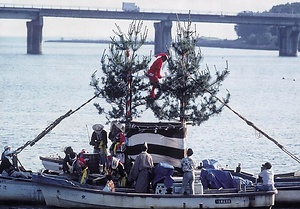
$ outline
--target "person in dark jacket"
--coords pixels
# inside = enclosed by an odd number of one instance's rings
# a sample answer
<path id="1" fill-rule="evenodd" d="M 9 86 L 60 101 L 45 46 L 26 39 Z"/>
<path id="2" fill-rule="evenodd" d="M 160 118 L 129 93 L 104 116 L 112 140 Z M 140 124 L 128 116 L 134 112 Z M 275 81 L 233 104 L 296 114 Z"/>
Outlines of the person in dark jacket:
<path id="1" fill-rule="evenodd" d="M 6 152 L 4 151 L 10 150 L 13 148 L 9 145 L 8 145 L 4 147 L 4 150 L 1 156 L 1 160 L 2 162 L 5 156 L 4 153 Z"/>
<path id="2" fill-rule="evenodd" d="M 30 176 L 30 175 L 25 173 L 21 171 L 16 167 L 15 167 L 13 162 L 14 158 L 16 158 L 14 150 L 13 151 L 11 147 L 4 151 L 2 155 L 3 157 L 2 161 L 1 159 L 0 171 L 2 174 L 3 175 L 7 175 L 13 177 L 29 178 Z"/>
<path id="3" fill-rule="evenodd" d="M 125 129 L 124 125 L 119 122 L 115 121 L 113 122 L 112 122 L 110 131 L 109 135 L 109 139 L 110 139 L 112 143 L 109 149 L 109 151 L 111 155 L 120 159 L 121 163 L 125 164 L 126 160 L 125 152 L 126 148 L 126 142 Z"/>
<path id="4" fill-rule="evenodd" d="M 65 156 L 63 160 L 63 169 L 64 173 L 73 173 L 73 164 L 75 163 L 77 155 L 73 150 L 71 146 L 69 146 L 64 149 Z"/>
<path id="5" fill-rule="evenodd" d="M 100 164 L 105 165 L 107 161 L 107 133 L 104 129 L 104 126 L 100 124 L 95 124 L 92 126 L 93 132 L 91 138 L 90 145 L 94 146 L 94 150 L 93 153 L 99 153 L 100 157 Z"/>

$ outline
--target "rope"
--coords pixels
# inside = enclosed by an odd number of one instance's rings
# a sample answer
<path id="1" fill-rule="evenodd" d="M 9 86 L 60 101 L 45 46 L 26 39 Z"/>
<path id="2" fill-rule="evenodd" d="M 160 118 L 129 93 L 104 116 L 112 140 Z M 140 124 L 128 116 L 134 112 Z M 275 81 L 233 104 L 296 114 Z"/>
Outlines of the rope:
<path id="1" fill-rule="evenodd" d="M 244 121 L 246 122 L 246 124 L 252 127 L 257 131 L 267 138 L 268 139 L 272 141 L 277 146 L 292 158 L 295 160 L 299 163 L 300 163 L 300 159 L 292 153 L 286 149 L 286 148 L 273 138 L 263 131 L 256 126 L 255 126 L 253 122 L 250 121 L 244 117 L 234 110 L 228 105 L 225 103 L 220 99 L 216 96 L 215 96 L 210 92 L 207 90 L 205 90 L 209 93 L 219 101 L 230 110 L 240 118 Z"/>

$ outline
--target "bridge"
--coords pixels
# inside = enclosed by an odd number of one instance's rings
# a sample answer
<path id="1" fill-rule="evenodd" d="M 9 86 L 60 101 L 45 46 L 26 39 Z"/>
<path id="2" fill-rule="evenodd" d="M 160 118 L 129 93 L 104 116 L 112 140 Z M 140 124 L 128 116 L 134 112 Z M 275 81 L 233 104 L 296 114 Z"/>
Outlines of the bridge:
<path id="1" fill-rule="evenodd" d="M 154 23 L 155 33 L 155 53 L 163 52 L 166 51 L 166 46 L 170 46 L 172 34 L 171 35 L 172 23 L 174 21 L 185 21 L 213 23 L 243 24 L 266 25 L 270 25 L 278 27 L 279 35 L 279 56 L 297 56 L 298 44 L 298 38 L 300 30 L 300 15 L 286 14 L 258 13 L 246 13 L 242 15 L 205 14 L 187 13 L 181 13 L 145 12 L 139 12 L 113 11 L 94 9 L 52 8 L 23 7 L 7 6 L 0 6 L 0 18 L 11 19 L 27 19 L 31 20 L 26 23 L 27 29 L 27 54 L 41 54 L 42 52 L 41 46 L 42 40 L 43 17 L 64 17 L 79 18 L 102 19 L 136 20 L 151 21 L 159 21 Z"/>

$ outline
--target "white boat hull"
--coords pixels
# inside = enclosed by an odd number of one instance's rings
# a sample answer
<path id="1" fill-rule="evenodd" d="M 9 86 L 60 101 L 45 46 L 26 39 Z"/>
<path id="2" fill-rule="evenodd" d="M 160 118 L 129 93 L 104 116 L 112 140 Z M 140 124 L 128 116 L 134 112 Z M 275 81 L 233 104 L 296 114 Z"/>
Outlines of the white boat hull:
<path id="1" fill-rule="evenodd" d="M 63 160 L 61 158 L 49 157 L 44 157 L 40 156 L 40 160 L 41 160 L 43 165 L 46 170 L 57 171 L 57 172 L 61 172 L 63 168 L 62 163 Z"/>
<path id="2" fill-rule="evenodd" d="M 276 206 L 295 205 L 299 205 L 300 203 L 300 177 L 299 175 L 295 175 L 295 173 L 289 173 L 285 174 L 279 174 L 275 175 L 275 186 L 278 192 L 278 193 L 275 198 L 275 204 Z M 252 174 L 244 172 L 238 173 L 231 171 L 232 175 L 242 177 L 243 179 L 247 179 L 253 181 L 251 182 L 255 182 L 257 181 L 256 177 Z"/>
<path id="3" fill-rule="evenodd" d="M 282 184 L 286 186 L 277 186 L 276 188 L 278 189 L 278 193 L 275 198 L 276 198 L 276 205 L 284 205 L 288 204 L 293 205 L 299 205 L 300 203 L 300 181 L 298 182 L 294 182 L 293 185 L 288 186 L 290 185 L 288 183 L 284 183 Z"/>
<path id="4" fill-rule="evenodd" d="M 45 198 L 46 205 L 67 208 L 111 208 L 118 209 L 123 208 L 142 209 L 147 208 L 172 209 L 187 208 L 191 209 L 208 208 L 269 208 L 274 205 L 276 191 L 264 192 L 241 192 L 223 193 L 219 191 L 213 194 L 200 194 L 192 195 L 170 194 L 161 195 L 161 194 L 130 193 L 115 191 L 117 192 L 108 192 L 98 189 L 83 188 L 69 181 L 61 180 L 51 180 L 47 183 L 44 179 L 40 180 L 38 176 L 37 181 L 40 185 Z"/>
<path id="5" fill-rule="evenodd" d="M 30 180 L 32 179 L 26 179 L 9 177 L 5 177 L 0 175 L 0 201 L 1 203 L 5 202 L 14 203 L 28 203 L 41 204 L 45 204 L 43 194 L 39 186 L 35 183 Z"/>

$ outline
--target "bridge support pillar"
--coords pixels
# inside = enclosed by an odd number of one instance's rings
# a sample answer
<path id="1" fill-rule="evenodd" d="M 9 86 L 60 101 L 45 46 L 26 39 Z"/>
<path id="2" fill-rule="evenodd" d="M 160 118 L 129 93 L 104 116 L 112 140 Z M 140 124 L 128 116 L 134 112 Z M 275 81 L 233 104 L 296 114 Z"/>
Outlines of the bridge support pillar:
<path id="1" fill-rule="evenodd" d="M 172 41 L 171 37 L 172 21 L 163 21 L 155 23 L 154 22 L 155 34 L 155 50 L 154 48 L 155 54 L 157 54 L 163 52 L 165 52 L 166 53 L 170 46 Z"/>
<path id="2" fill-rule="evenodd" d="M 298 38 L 300 30 L 300 28 L 295 26 L 291 27 L 285 26 L 281 26 L 283 27 L 279 27 L 279 56 L 297 56 L 298 44 Z"/>
<path id="3" fill-rule="evenodd" d="M 41 54 L 42 52 L 42 36 L 43 18 L 41 17 L 36 20 L 32 20 L 26 23 L 27 29 L 27 54 Z"/>

